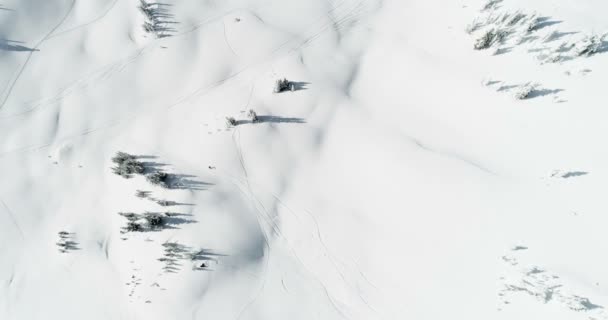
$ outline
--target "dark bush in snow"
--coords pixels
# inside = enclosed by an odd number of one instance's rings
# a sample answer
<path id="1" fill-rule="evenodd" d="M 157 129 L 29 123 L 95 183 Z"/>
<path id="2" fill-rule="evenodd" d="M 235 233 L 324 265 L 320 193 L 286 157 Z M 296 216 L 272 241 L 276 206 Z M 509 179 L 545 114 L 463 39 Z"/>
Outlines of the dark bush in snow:
<path id="1" fill-rule="evenodd" d="M 130 178 L 132 174 L 142 174 L 144 171 L 144 167 L 142 163 L 136 160 L 135 156 L 122 152 L 117 152 L 117 154 L 112 158 L 112 162 L 118 165 L 112 168 L 114 173 L 121 176 L 125 178 Z"/>
<path id="2" fill-rule="evenodd" d="M 131 232 L 136 232 L 143 231 L 141 224 L 137 221 L 141 219 L 141 215 L 129 212 L 119 212 L 118 214 L 126 218 L 128 221 L 126 225 L 123 229 L 122 233 Z"/>
<path id="3" fill-rule="evenodd" d="M 226 123 L 227 127 L 233 127 L 237 125 L 238 124 L 235 118 L 233 117 L 226 117 Z"/>
<path id="4" fill-rule="evenodd" d="M 142 174 L 144 171 L 144 167 L 142 163 L 136 160 L 126 160 L 119 165 L 113 168 L 112 169 L 114 173 L 121 176 L 126 178 L 130 178 L 132 174 Z"/>
<path id="5" fill-rule="evenodd" d="M 151 230 L 152 229 L 157 229 L 162 228 L 162 227 L 165 223 L 165 221 L 162 215 L 155 213 L 146 213 L 144 214 L 144 218 Z"/>
<path id="6" fill-rule="evenodd" d="M 138 232 L 143 231 L 143 228 L 140 223 L 129 221 L 124 229 L 127 232 Z"/>
<path id="7" fill-rule="evenodd" d="M 281 79 L 276 80 L 274 90 L 272 90 L 276 93 L 279 93 L 288 90 L 295 91 L 295 85 L 289 81 L 285 78 Z"/>
<path id="8" fill-rule="evenodd" d="M 116 154 L 112 159 L 112 163 L 113 162 L 116 164 L 120 164 L 128 160 L 135 160 L 135 156 L 129 154 L 124 152 L 119 151 Z"/>
<path id="9" fill-rule="evenodd" d="M 148 182 L 154 185 L 160 186 L 164 188 L 168 188 L 169 187 L 168 183 L 169 178 L 169 174 L 166 173 L 162 171 L 157 171 L 157 172 L 147 175 L 146 178 Z"/>
<path id="10" fill-rule="evenodd" d="M 258 117 L 256 113 L 253 109 L 250 109 L 247 114 L 247 117 L 253 122 L 257 122 L 259 121 Z"/>
<path id="11" fill-rule="evenodd" d="M 161 214 L 157 213 L 153 213 L 147 212 L 143 214 L 139 214 L 127 212 L 127 213 L 120 212 L 119 215 L 123 216 L 128 220 L 126 225 L 123 229 L 123 233 L 130 232 L 142 232 L 155 230 L 162 229 L 166 222 L 166 218 Z"/>
<path id="12" fill-rule="evenodd" d="M 138 221 L 142 219 L 142 216 L 138 214 L 130 212 L 119 212 L 118 214 L 122 216 L 128 220 L 126 225 L 122 229 L 122 233 L 131 232 L 139 232 L 144 231 L 144 229 L 140 221 Z"/>

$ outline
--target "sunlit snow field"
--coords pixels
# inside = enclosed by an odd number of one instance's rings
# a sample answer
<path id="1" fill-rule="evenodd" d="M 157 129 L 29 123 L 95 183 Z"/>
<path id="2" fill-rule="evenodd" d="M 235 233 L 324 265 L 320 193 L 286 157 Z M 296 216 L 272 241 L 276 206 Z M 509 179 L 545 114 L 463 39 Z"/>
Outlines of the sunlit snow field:
<path id="1" fill-rule="evenodd" d="M 133 0 L 1 0 L 0 15 L 0 320 L 182 319 L 362 319 L 608 319 L 608 247 L 606 190 L 608 178 L 608 110 L 608 4 L 605 0 L 457 1 L 423 0 L 168 0 L 157 2 Z M 117 152 L 126 152 L 143 171 L 117 175 Z M 276 79 L 288 79 L 288 90 L 274 93 Z M 149 183 L 157 172 L 167 173 L 163 186 Z"/>

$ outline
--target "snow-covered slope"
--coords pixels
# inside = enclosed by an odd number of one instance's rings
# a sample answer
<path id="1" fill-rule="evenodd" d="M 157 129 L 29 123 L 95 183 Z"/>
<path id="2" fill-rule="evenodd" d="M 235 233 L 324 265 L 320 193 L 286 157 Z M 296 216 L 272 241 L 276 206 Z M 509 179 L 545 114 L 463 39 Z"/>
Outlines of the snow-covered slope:
<path id="1" fill-rule="evenodd" d="M 521 0 L 448 2 L 436 0 L 292 0 L 160 1 L 140 10 L 138 0 L 8 0 L 0 3 L 0 216 L 0 319 L 530 319 L 608 319 L 608 260 L 602 256 L 606 250 L 604 182 L 608 176 L 608 150 L 602 146 L 608 130 L 604 124 L 608 58 L 606 1 Z M 169 174 L 168 187 L 153 186 L 142 173 L 126 179 L 113 173 L 113 157 L 119 150 L 134 155 L 148 176 L 160 170 Z M 295 90 L 273 94 L 276 78 L 289 78 Z M 162 216 L 162 226 L 152 229 L 142 216 Z M 128 216 L 145 230 L 127 231 Z M 226 126 L 226 117 L 235 117 L 235 126 Z M 252 123 L 249 110 L 257 112 L 258 121 Z"/>

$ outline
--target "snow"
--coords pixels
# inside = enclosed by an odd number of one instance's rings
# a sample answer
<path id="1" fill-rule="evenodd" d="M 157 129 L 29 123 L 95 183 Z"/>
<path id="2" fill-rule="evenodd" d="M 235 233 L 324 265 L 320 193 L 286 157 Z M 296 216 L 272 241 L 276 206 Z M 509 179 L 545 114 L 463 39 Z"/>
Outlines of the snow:
<path id="1" fill-rule="evenodd" d="M 446 2 L 437 0 L 165 1 L 152 6 L 163 9 L 161 38 L 142 30 L 143 17 L 135 0 L 8 0 L 0 4 L 0 162 L 4 183 L 0 183 L 0 319 L 512 319 L 516 318 L 607 319 L 608 293 L 604 194 L 608 157 L 604 144 L 605 89 L 608 43 L 589 57 L 574 55 L 586 37 L 608 33 L 605 1 L 498 0 L 493 9 L 481 10 L 487 1 Z M 142 174 L 126 179 L 112 173 L 112 158 L 119 150 L 136 156 L 150 171 L 161 170 L 172 175 L 169 189 L 151 185 Z M 162 229 L 125 233 L 127 220 L 118 212 L 169 214 Z M 487 50 L 474 50 L 474 42 L 490 28 L 511 32 Z M 507 25 L 493 17 L 525 13 L 524 22 Z M 287 78 L 296 90 L 273 93 L 276 80 Z M 533 17 L 544 17 L 535 30 L 525 30 Z M 515 98 L 527 84 L 539 84 L 519 99 Z M 260 121 L 252 123 L 246 112 L 254 109 Z M 226 117 L 235 117 L 236 126 L 226 127 Z M 137 190 L 150 191 L 146 198 L 136 197 Z M 156 200 L 174 201 L 174 205 L 163 207 Z M 74 247 L 57 245 L 72 240 Z"/>

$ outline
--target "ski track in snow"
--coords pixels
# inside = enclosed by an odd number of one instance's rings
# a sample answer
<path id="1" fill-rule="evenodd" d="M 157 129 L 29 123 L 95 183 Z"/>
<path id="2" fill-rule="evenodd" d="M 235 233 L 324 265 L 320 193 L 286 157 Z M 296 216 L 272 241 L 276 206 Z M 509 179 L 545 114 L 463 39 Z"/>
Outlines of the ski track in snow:
<path id="1" fill-rule="evenodd" d="M 184 97 L 179 99 L 175 102 L 167 106 L 154 108 L 154 111 L 157 112 L 176 107 L 185 103 L 195 98 L 199 98 L 203 95 L 237 77 L 251 68 L 264 62 L 258 62 L 246 66 L 225 78 L 206 86 L 200 87 Z M 132 116 L 125 117 L 95 128 L 86 130 L 80 133 L 64 137 L 62 141 L 67 141 L 83 137 L 123 124 L 129 123 L 135 119 L 144 115 L 150 115 L 153 111 L 146 111 L 144 112 L 133 112 Z M 53 145 L 53 140 L 47 143 L 22 147 L 0 153 L 0 159 L 8 155 L 20 154 L 24 152 L 36 151 L 47 148 Z M 316 38 L 330 27 L 332 23 L 322 25 L 321 30 L 301 41 L 301 44 L 292 49 L 288 50 L 286 54 L 289 55 L 293 54 L 305 45 L 311 42 L 313 38 Z M 286 41 L 273 50 L 264 61 L 269 61 L 285 46 L 290 43 L 292 39 Z M 145 48 L 139 51 L 136 57 L 139 57 Z M 118 69 L 126 68 L 126 64 L 122 64 Z M 337 9 L 337 7 L 329 11 L 327 14 Z M 118 67 L 112 67 L 113 70 Z M 30 112 L 29 109 L 26 113 Z M 173 38 L 174 36 L 167 38 Z"/>
<path id="2" fill-rule="evenodd" d="M 105 11 L 104 11 L 97 17 L 88 22 L 68 29 L 63 31 L 57 32 L 57 33 L 50 36 L 47 40 L 49 40 L 55 38 L 60 37 L 69 33 L 85 28 L 94 24 L 98 22 L 104 18 L 115 6 L 116 4 L 119 0 L 114 0 L 108 7 Z"/>
<path id="3" fill-rule="evenodd" d="M 73 38 L 86 44 L 86 30 L 102 21 L 128 23 L 117 0 L 98 2 L 99 11 L 61 0 L 63 9 L 42 23 L 53 28 L 17 61 L 0 94 L 0 135 L 7 133 L 0 160 L 21 160 L 23 170 L 5 168 L 6 189 L 0 197 L 0 210 L 11 220 L 1 229 L 20 259 L 12 261 L 9 249 L 2 264 L 0 310 L 9 320 L 59 314 L 67 319 L 82 318 L 83 308 L 94 318 L 153 319 L 167 317 L 214 318 L 214 311 L 236 320 L 264 317 L 275 320 L 290 311 L 295 319 L 499 319 L 546 312 L 554 319 L 608 320 L 601 270 L 605 201 L 602 199 L 603 164 L 608 157 L 600 147 L 605 131 L 601 84 L 608 43 L 602 38 L 595 54 L 583 58 L 574 55 L 586 30 L 607 26 L 599 14 L 605 6 L 598 1 L 575 8 L 565 0 L 479 0 L 463 5 L 438 0 L 313 0 L 292 7 L 276 1 L 185 2 L 155 4 L 179 7 L 184 18 L 173 35 L 140 43 L 129 34 L 136 48 L 128 47 L 56 87 L 45 84 L 44 68 L 36 70 L 45 43 Z M 103 108 L 106 90 L 162 56 L 162 49 L 190 40 L 189 34 L 218 45 L 220 73 L 201 76 L 195 68 L 189 78 L 169 81 L 163 98 L 113 114 Z M 147 183 L 142 175 L 125 181 L 109 173 L 108 159 L 94 159 L 81 151 L 62 150 L 76 140 L 96 141 L 95 158 L 107 157 L 107 153 L 119 150 L 178 160 L 166 165 L 170 174 L 179 169 L 205 181 L 209 178 L 209 193 L 153 187 L 154 197 L 134 203 L 121 195 Z M 124 212 L 174 211 L 147 200 L 170 200 L 198 208 L 175 211 L 202 224 L 150 234 L 116 232 L 112 217 L 119 205 Z M 273 116 L 295 116 L 303 126 L 290 129 L 271 123 L 242 126 L 241 123 L 225 129 L 218 124 L 222 116 L 254 106 Z M 313 90 L 273 96 L 259 85 L 270 76 L 312 81 Z M 257 38 L 225 22 L 238 12 L 257 18 L 257 27 L 268 33 Z M 221 257 L 212 257 L 210 266 L 184 262 L 202 242 Z M 516 246 L 497 263 L 478 255 L 522 238 L 529 246 Z M 486 50 L 473 50 L 488 30 L 508 30 Z M 47 159 L 36 152 L 59 146 L 57 166 L 35 167 Z M 90 110 L 91 118 L 76 119 L 66 111 L 97 101 Z M 536 81 L 545 81 L 523 98 L 509 100 L 502 93 L 515 94 Z M 18 96 L 31 70 L 35 97 Z M 126 98 L 135 100 L 151 89 L 139 85 Z M 42 242 L 61 229 L 57 246 Z M 214 97 L 221 89 L 232 89 L 234 96 Z M 243 44 L 261 43 L 264 55 Z M 153 256 L 160 249 L 175 265 Z M 454 32 L 474 16 L 473 27 Z M 85 160 L 87 171 L 71 166 Z M 499 285 L 493 289 L 476 291 L 482 285 Z M 255 256 L 247 254 L 254 238 Z M 54 255 L 42 256 L 51 246 Z M 7 34 L 20 34 L 7 26 Z"/>
<path id="4" fill-rule="evenodd" d="M 226 33 L 226 24 L 224 20 L 223 22 L 223 29 L 224 39 L 227 46 L 235 56 L 239 56 L 238 55 L 232 46 L 231 46 Z"/>
<path id="5" fill-rule="evenodd" d="M 18 230 L 20 235 L 23 240 L 25 240 L 25 236 L 15 217 L 15 216 L 8 206 L 2 198 L 0 198 L 0 202 L 1 202 L 4 209 L 4 210 L 9 217 L 11 221 L 14 225 L 17 230 Z"/>
<path id="6" fill-rule="evenodd" d="M 48 32 L 32 49 L 29 53 L 25 61 L 22 65 L 13 81 L 3 90 L 3 94 L 4 98 L 0 104 L 0 111 L 2 110 L 10 96 L 12 92 L 14 87 L 18 81 L 33 55 L 46 40 L 51 36 L 53 32 L 61 26 L 73 10 L 76 0 L 72 0 L 71 4 L 68 11 L 57 25 Z"/>
<path id="7" fill-rule="evenodd" d="M 244 194 L 254 202 L 254 206 L 259 214 L 258 219 L 261 217 L 266 223 L 279 237 L 283 239 L 283 243 L 290 251 L 292 255 L 307 272 L 313 276 L 323 289 L 327 298 L 335 310 L 345 319 L 349 319 L 337 305 L 326 286 L 303 262 L 291 246 L 279 227 L 270 215 L 268 211 L 259 199 L 254 194 L 249 183 L 240 144 L 239 140 L 234 140 L 245 177 L 244 178 L 248 192 L 241 190 Z M 257 294 L 253 298 L 242 310 L 237 318 L 237 320 L 241 318 L 249 307 L 250 308 L 261 295 L 266 284 L 268 264 L 266 266 L 264 271 L 263 282 Z M 265 235 L 268 251 L 267 264 L 270 259 L 272 252 L 266 235 Z M 263 231 L 263 227 L 260 223 L 260 226 Z M 262 209 L 257 209 L 259 205 Z M 234 131 L 237 132 L 238 129 Z"/>
<path id="8" fill-rule="evenodd" d="M 288 247 L 292 254 L 303 268 L 315 278 L 318 283 L 322 286 L 328 299 L 331 303 L 335 310 L 341 314 L 344 319 L 350 319 L 335 302 L 326 285 L 318 277 L 302 260 L 291 245 L 280 228 L 273 220 L 268 211 L 258 198 L 254 195 L 247 172 L 245 165 L 245 161 L 242 152 L 242 147 L 240 141 L 240 132 L 238 126 L 233 130 L 232 139 L 235 145 L 244 176 L 241 183 L 245 183 L 247 189 L 246 195 L 262 208 L 263 213 L 258 208 L 258 213 L 262 214 L 262 218 L 268 223 L 272 230 L 278 234 L 284 241 L 283 243 Z M 336 258 L 329 250 L 322 237 L 318 222 L 310 212 L 306 210 L 301 210 L 307 213 L 314 225 L 317 238 L 325 255 L 346 286 L 352 289 L 356 288 L 346 277 L 336 262 Z M 268 192 L 277 202 L 281 206 L 285 208 L 298 219 L 299 215 L 286 204 L 280 197 L 275 194 Z M 382 319 L 377 312 L 364 297 L 359 294 L 359 298 L 378 318 Z M 261 291 L 244 310 L 248 308 L 257 298 L 263 290 L 263 285 Z M 269 246 L 269 255 L 272 253 Z M 367 282 L 367 278 L 361 273 Z M 255 187 L 259 188 L 258 183 Z M 239 319 L 242 315 L 241 312 Z"/>

